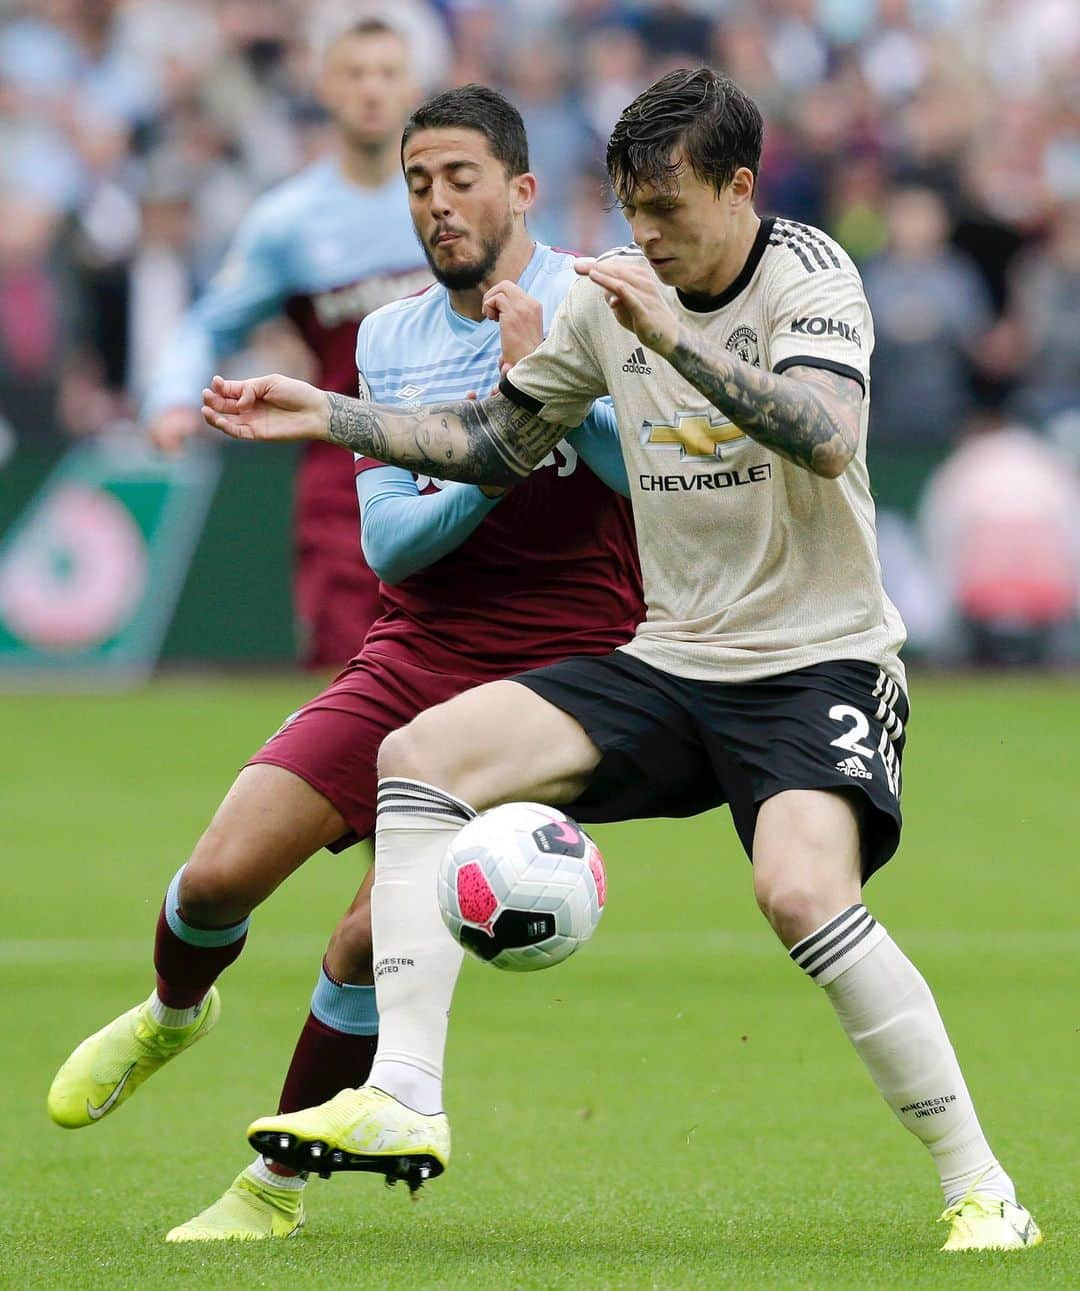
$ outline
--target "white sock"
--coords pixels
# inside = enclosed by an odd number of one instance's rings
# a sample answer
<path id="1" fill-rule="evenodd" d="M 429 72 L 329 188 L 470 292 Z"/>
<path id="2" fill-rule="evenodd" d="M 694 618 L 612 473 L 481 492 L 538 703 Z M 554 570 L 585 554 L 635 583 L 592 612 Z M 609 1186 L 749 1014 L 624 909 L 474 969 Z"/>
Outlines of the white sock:
<path id="1" fill-rule="evenodd" d="M 161 1026 L 171 1028 L 181 1028 L 189 1025 L 197 1019 L 202 1011 L 205 1003 L 205 997 L 197 1004 L 188 1008 L 173 1008 L 163 1004 L 155 990 L 150 998 L 149 1005 L 152 1016 Z"/>
<path id="2" fill-rule="evenodd" d="M 442 1110 L 442 1078 L 417 1067 L 401 1062 L 375 1057 L 366 1084 L 390 1093 L 401 1102 L 422 1114 L 433 1115 Z"/>
<path id="3" fill-rule="evenodd" d="M 261 1184 L 286 1191 L 301 1191 L 307 1183 L 307 1173 L 290 1176 L 279 1175 L 269 1168 L 260 1155 L 246 1168 L 245 1173 Z"/>
<path id="4" fill-rule="evenodd" d="M 957 1202 L 976 1181 L 981 1192 L 1015 1202 L 1014 1186 L 995 1158 L 983 1134 L 957 1060 L 929 987 L 884 929 L 861 904 L 850 907 L 790 949 L 791 958 L 823 987 L 844 1029 L 879 1090 L 902 1124 L 926 1145 L 939 1172 L 947 1206 Z"/>
<path id="5" fill-rule="evenodd" d="M 444 925 L 437 902 L 437 871 L 448 844 L 475 812 L 461 801 L 427 784 L 399 778 L 379 782 L 377 817 L 375 879 L 371 895 L 374 972 L 379 1022 L 379 1044 L 368 1081 L 424 1115 L 442 1111 L 442 1077 L 449 1008 L 464 952 Z"/>

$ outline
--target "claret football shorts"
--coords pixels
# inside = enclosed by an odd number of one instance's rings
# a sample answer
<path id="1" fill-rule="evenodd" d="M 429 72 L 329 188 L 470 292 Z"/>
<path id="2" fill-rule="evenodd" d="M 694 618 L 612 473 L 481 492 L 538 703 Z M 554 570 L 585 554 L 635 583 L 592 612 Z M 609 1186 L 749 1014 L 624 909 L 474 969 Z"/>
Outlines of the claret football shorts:
<path id="1" fill-rule="evenodd" d="M 290 716 L 247 763 L 276 765 L 300 777 L 330 801 L 349 825 L 349 832 L 327 848 L 336 853 L 374 834 L 377 781 L 376 761 L 380 744 L 389 733 L 407 724 L 419 713 L 479 684 L 475 676 L 440 673 L 368 650 L 354 658 L 325 690 Z"/>
<path id="2" fill-rule="evenodd" d="M 848 793 L 860 807 L 864 880 L 895 852 L 901 831 L 901 763 L 909 711 L 907 698 L 897 684 L 875 665 L 858 661 L 831 661 L 759 680 L 735 683 L 689 680 L 656 669 L 620 651 L 596 658 L 577 657 L 512 678 L 576 719 L 603 755 L 587 791 L 567 809 L 584 822 L 689 816 L 728 803 L 744 849 L 750 857 L 758 808 L 767 798 L 789 789 L 826 789 Z"/>

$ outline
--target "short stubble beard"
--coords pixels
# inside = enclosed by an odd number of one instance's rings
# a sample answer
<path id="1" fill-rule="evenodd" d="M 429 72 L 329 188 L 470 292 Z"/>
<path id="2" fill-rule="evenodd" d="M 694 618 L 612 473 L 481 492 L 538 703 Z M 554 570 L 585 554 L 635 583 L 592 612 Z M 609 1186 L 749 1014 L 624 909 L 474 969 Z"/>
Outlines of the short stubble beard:
<path id="1" fill-rule="evenodd" d="M 513 217 L 508 214 L 506 221 L 500 230 L 482 241 L 478 259 L 469 264 L 447 270 L 441 269 L 436 263 L 433 252 L 425 240 L 420 239 L 427 262 L 436 280 L 450 291 L 460 291 L 473 289 L 490 276 L 498 259 L 514 232 Z"/>

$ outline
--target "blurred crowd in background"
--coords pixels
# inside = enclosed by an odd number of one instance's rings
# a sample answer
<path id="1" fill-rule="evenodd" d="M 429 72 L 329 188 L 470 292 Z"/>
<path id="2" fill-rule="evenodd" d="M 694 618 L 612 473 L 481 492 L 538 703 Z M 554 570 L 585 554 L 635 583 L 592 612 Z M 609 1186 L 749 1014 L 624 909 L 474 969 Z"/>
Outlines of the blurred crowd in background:
<path id="1" fill-rule="evenodd" d="M 475 80 L 503 88 L 524 115 L 542 196 L 531 225 L 542 240 L 588 252 L 626 241 L 626 226 L 610 202 L 603 175 L 604 142 L 620 110 L 650 81 L 671 67 L 709 63 L 726 71 L 757 99 L 768 121 L 757 207 L 820 226 L 837 238 L 860 265 L 876 320 L 872 443 L 952 446 L 974 432 L 1023 439 L 1036 512 L 1052 505 L 1037 479 L 1056 480 L 1069 575 L 1080 563 L 1075 466 L 1080 440 L 1080 7 L 1072 0 L 397 0 L 388 15 L 410 31 L 425 90 Z M 256 195 L 325 149 L 328 126 L 310 90 L 321 34 L 347 15 L 387 14 L 385 4 L 262 0 L 0 0 L 0 404 L 8 438 L 58 442 L 132 418 L 150 362 L 187 303 L 219 263 L 232 231 Z M 289 340 L 271 331 L 263 352 L 279 359 Z"/>

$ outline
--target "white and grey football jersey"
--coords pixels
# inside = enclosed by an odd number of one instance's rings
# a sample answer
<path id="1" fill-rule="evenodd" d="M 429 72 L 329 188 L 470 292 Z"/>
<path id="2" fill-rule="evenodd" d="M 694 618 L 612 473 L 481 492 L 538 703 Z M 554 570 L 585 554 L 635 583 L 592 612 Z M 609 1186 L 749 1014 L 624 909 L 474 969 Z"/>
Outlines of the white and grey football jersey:
<path id="1" fill-rule="evenodd" d="M 905 638 L 904 625 L 882 586 L 865 455 L 873 326 L 859 274 L 844 250 L 823 232 L 789 220 L 764 219 L 744 269 L 720 297 L 692 300 L 667 286 L 661 288 L 680 322 L 751 364 L 780 373 L 797 366 L 821 367 L 858 381 L 864 394 L 858 453 L 839 479 L 828 480 L 794 464 L 745 435 L 672 367 L 617 322 L 600 287 L 583 277 L 572 286 L 544 342 L 510 371 L 503 390 L 548 420 L 577 426 L 597 397 L 610 392 L 616 409 L 637 529 L 648 615 L 625 650 L 649 664 L 679 676 L 716 681 L 747 681 L 838 658 L 874 662 L 902 685 L 905 679 L 898 652 Z M 641 255 L 631 246 L 607 254 Z"/>

